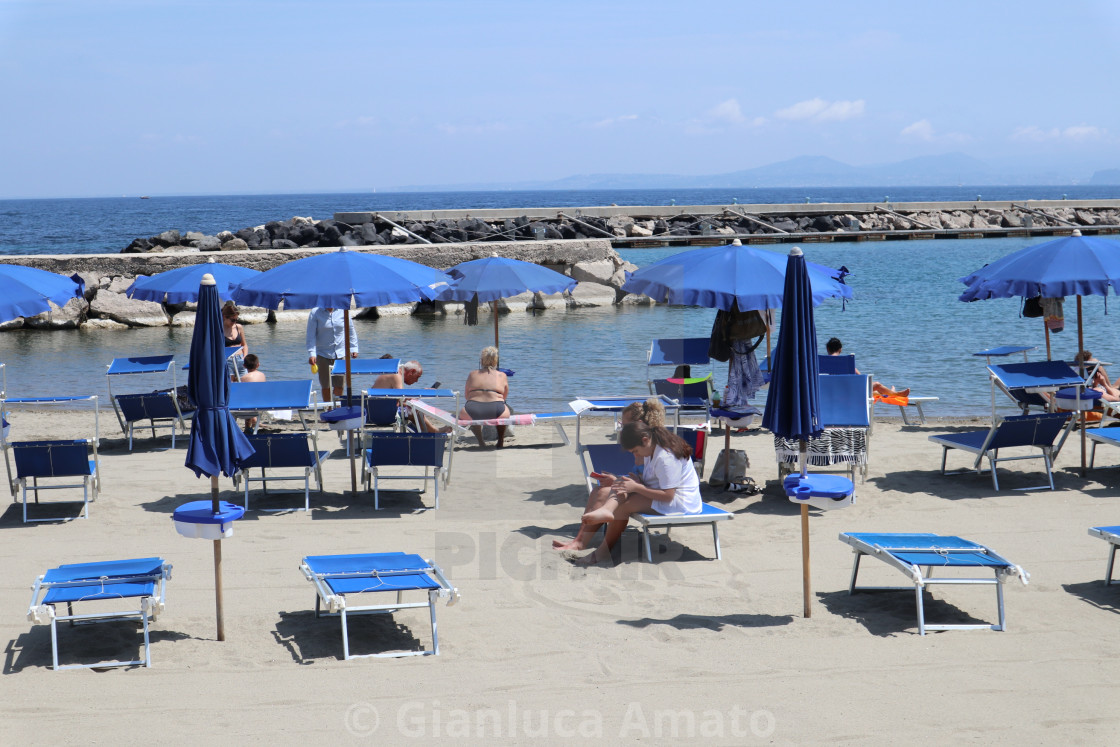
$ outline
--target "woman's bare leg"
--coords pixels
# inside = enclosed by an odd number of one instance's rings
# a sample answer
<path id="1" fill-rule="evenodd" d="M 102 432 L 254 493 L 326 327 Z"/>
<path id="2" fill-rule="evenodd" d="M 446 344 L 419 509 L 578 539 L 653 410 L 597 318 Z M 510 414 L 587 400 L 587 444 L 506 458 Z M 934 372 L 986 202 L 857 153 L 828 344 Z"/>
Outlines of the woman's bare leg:
<path id="1" fill-rule="evenodd" d="M 629 521 L 630 514 L 650 511 L 652 503 L 651 499 L 643 496 L 629 496 L 625 502 L 609 502 L 601 508 L 591 514 L 594 520 L 601 519 L 607 510 L 611 510 L 611 516 L 607 522 L 607 529 L 602 543 L 591 553 L 574 561 L 580 565 L 592 565 L 607 561 L 610 557 L 611 551 L 621 537 Z"/>
<path id="2" fill-rule="evenodd" d="M 581 525 L 576 537 L 569 541 L 553 540 L 553 548 L 559 550 L 581 550 L 586 549 L 587 543 L 598 529 L 598 523 L 592 527 L 584 524 L 581 517 Z M 601 486 L 591 492 L 584 514 L 585 515 L 602 507 L 610 497 L 611 487 Z"/>

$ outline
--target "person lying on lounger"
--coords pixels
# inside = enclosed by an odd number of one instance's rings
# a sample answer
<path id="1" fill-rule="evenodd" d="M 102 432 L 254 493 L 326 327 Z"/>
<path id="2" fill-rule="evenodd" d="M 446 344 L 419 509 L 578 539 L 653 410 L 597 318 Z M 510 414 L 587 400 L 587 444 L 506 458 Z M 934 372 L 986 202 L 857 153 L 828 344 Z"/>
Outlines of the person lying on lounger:
<path id="1" fill-rule="evenodd" d="M 879 382 L 872 382 L 873 393 L 883 397 L 908 397 L 910 392 L 910 388 L 896 390 L 885 386 Z M 834 337 L 828 340 L 826 344 L 826 350 L 829 356 L 837 356 L 842 354 L 842 343 L 838 338 Z M 859 370 L 857 368 L 854 373 L 859 374 Z"/>
<path id="2" fill-rule="evenodd" d="M 1090 387 L 1100 392 L 1104 401 L 1120 401 L 1120 378 L 1115 383 L 1111 382 L 1107 373 L 1103 366 L 1098 366 L 1094 374 Z M 1074 359 L 1075 365 L 1083 363 L 1089 365 L 1098 363 L 1089 350 L 1085 349 L 1079 352 Z"/>
<path id="3" fill-rule="evenodd" d="M 422 365 L 416 360 L 410 360 L 400 364 L 397 372 L 381 374 L 374 380 L 373 389 L 405 389 L 413 387 L 421 377 L 423 373 Z M 451 427 L 439 428 L 434 426 L 420 413 L 414 413 L 424 432 L 436 433 L 441 432 L 450 432 Z M 414 416 L 410 408 L 406 408 L 408 417 Z"/>
<path id="4" fill-rule="evenodd" d="M 257 354 L 248 354 L 244 360 L 244 364 L 246 372 L 241 375 L 241 383 L 253 383 L 266 381 L 266 375 L 258 369 L 260 364 Z M 251 433 L 255 429 L 257 422 L 257 417 L 251 417 L 246 420 L 245 433 Z"/>
<path id="5" fill-rule="evenodd" d="M 575 539 L 557 549 L 581 550 L 601 525 L 606 524 L 606 532 L 602 543 L 592 552 L 575 560 L 576 564 L 589 565 L 607 561 L 612 549 L 622 535 L 631 514 L 653 511 L 660 514 L 698 514 L 703 508 L 697 475 L 691 459 L 691 448 L 678 436 L 659 426 L 652 427 L 639 421 L 625 425 L 619 435 L 619 445 L 644 462 L 641 477 L 633 473 L 626 476 L 604 475 L 589 501 L 589 509 L 582 515 L 580 531 Z"/>
<path id="6" fill-rule="evenodd" d="M 463 408 L 458 416 L 460 420 L 486 420 L 510 417 L 510 411 L 506 403 L 509 388 L 507 375 L 498 369 L 499 358 L 497 348 L 489 345 L 481 351 L 478 369 L 471 371 L 468 375 L 464 389 L 466 400 Z M 503 448 L 507 425 L 497 425 L 497 448 Z M 482 426 L 470 426 L 471 430 L 481 447 L 485 447 Z"/>

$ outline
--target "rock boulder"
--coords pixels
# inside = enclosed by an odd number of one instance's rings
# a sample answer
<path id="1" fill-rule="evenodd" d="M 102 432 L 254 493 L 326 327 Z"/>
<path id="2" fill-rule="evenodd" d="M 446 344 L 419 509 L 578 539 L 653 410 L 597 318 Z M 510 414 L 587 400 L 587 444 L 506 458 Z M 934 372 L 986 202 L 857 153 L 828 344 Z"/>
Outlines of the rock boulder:
<path id="1" fill-rule="evenodd" d="M 90 304 L 89 312 L 92 317 L 112 320 L 133 327 L 150 327 L 165 326 L 169 324 L 170 318 L 159 303 L 129 299 L 122 294 L 109 290 L 101 289 Z"/>

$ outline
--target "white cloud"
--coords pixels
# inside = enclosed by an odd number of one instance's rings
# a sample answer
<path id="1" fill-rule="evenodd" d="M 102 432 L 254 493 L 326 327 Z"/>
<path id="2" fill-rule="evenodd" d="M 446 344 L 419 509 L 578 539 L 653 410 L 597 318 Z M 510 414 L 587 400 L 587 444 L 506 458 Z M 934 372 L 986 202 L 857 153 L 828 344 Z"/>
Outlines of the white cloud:
<path id="1" fill-rule="evenodd" d="M 774 116 L 780 119 L 796 121 L 840 121 L 863 116 L 865 109 L 865 100 L 841 101 L 830 102 L 819 98 L 814 98 L 799 102 L 787 108 L 776 111 Z"/>
<path id="2" fill-rule="evenodd" d="M 707 111 L 705 117 L 709 121 L 714 123 L 735 124 L 742 124 L 747 120 L 742 113 L 739 103 L 736 98 L 731 98 L 720 103 Z"/>
<path id="3" fill-rule="evenodd" d="M 1019 141 L 1032 142 L 1055 141 L 1059 140 L 1079 142 L 1104 139 L 1107 135 L 1107 130 L 1096 126 L 1086 125 L 1069 126 L 1063 129 L 1059 128 L 1045 129 L 1032 125 L 1016 128 L 1011 135 L 1011 139 Z"/>
<path id="4" fill-rule="evenodd" d="M 639 117 L 635 114 L 628 114 L 615 117 L 606 118 L 592 124 L 591 127 L 596 128 L 603 128 L 622 123 L 637 120 Z"/>
<path id="5" fill-rule="evenodd" d="M 947 144 L 968 142 L 971 138 L 967 134 L 956 132 L 938 133 L 928 119 L 923 119 L 915 122 L 902 129 L 899 134 L 902 139 L 907 140 L 931 143 L 943 143 Z"/>

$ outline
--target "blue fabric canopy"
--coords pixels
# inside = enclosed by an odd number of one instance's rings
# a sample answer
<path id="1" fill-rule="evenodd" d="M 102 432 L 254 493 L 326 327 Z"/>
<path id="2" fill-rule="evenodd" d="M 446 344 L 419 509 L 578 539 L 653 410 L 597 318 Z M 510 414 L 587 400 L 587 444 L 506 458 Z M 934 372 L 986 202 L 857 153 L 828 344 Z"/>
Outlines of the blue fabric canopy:
<path id="1" fill-rule="evenodd" d="M 188 381 L 188 396 L 197 409 L 193 419 L 185 464 L 199 477 L 205 474 L 215 478 L 219 473 L 232 476 L 246 459 L 256 453 L 228 410 L 229 383 L 224 352 L 223 325 L 216 285 L 203 283 L 198 290 L 198 306 L 190 349 Z"/>
<path id="2" fill-rule="evenodd" d="M 552 294 L 571 290 L 578 283 L 568 276 L 534 263 L 494 255 L 461 263 L 446 271 L 454 278 L 453 284 L 439 295 L 438 300 L 467 302 L 476 299 L 482 304 L 530 291 Z"/>
<path id="3" fill-rule="evenodd" d="M 52 310 L 48 301 L 63 307 L 71 298 L 83 296 L 85 283 L 76 275 L 69 277 L 36 268 L 6 264 L 0 264 L 0 323 L 23 317 L 30 317 Z"/>
<path id="4" fill-rule="evenodd" d="M 139 276 L 125 291 L 127 297 L 160 303 L 165 301 L 170 304 L 193 302 L 198 300 L 200 282 L 204 274 L 211 274 L 215 280 L 218 296 L 223 301 L 231 300 L 232 289 L 239 284 L 261 273 L 257 270 L 210 261 L 178 268 L 150 276 Z"/>
<path id="5" fill-rule="evenodd" d="M 701 248 L 672 255 L 630 274 L 622 289 L 627 292 L 645 294 L 660 303 L 702 306 L 730 311 L 736 301 L 740 311 L 782 308 L 786 268 L 786 258 L 779 254 L 746 246 L 732 245 Z M 804 262 L 811 287 L 812 305 L 818 305 L 826 298 L 852 299 L 852 290 L 841 281 L 846 271 L 828 268 L 819 264 Z"/>
<path id="6" fill-rule="evenodd" d="M 1050 298 L 1081 295 L 1107 295 L 1110 285 L 1115 291 L 1120 283 L 1120 242 L 1114 240 L 1075 234 L 1022 249 L 993 262 L 961 279 L 968 289 L 958 297 L 962 301 L 970 301 L 1021 296 L 1029 298 L 1039 296 Z"/>
<path id="7" fill-rule="evenodd" d="M 762 425 L 779 437 L 804 440 L 818 436 L 822 433 L 818 359 L 812 300 L 813 296 L 805 260 L 800 250 L 795 246 L 789 254 L 785 276 L 781 322 L 776 348 L 772 355 L 771 379 Z"/>
<path id="8" fill-rule="evenodd" d="M 338 251 L 321 254 L 289 262 L 262 273 L 240 284 L 232 293 L 233 299 L 240 304 L 276 309 L 282 303 L 289 309 L 323 307 L 349 309 L 352 301 L 362 308 L 435 299 L 451 282 L 451 276 L 436 269 L 396 257 L 352 251 L 343 248 Z"/>

